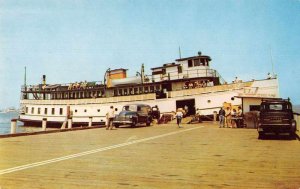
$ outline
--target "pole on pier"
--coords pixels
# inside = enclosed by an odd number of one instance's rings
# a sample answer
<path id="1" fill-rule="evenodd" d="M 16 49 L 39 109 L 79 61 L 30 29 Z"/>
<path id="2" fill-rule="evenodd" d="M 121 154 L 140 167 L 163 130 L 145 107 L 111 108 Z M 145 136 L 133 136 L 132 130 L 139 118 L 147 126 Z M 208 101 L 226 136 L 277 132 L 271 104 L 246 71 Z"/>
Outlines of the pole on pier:
<path id="1" fill-rule="evenodd" d="M 91 127 L 92 125 L 92 121 L 93 117 L 89 117 L 89 122 L 88 127 Z"/>
<path id="2" fill-rule="evenodd" d="M 213 114 L 213 119 L 215 123 L 217 120 L 217 111 L 214 111 Z"/>
<path id="3" fill-rule="evenodd" d="M 12 134 L 16 133 L 17 123 L 17 119 L 11 119 L 11 134 Z"/>
<path id="4" fill-rule="evenodd" d="M 68 118 L 68 129 L 71 129 L 72 127 L 72 119 L 70 118 Z"/>
<path id="5" fill-rule="evenodd" d="M 46 131 L 47 119 L 48 118 L 43 118 L 42 121 L 42 131 Z"/>

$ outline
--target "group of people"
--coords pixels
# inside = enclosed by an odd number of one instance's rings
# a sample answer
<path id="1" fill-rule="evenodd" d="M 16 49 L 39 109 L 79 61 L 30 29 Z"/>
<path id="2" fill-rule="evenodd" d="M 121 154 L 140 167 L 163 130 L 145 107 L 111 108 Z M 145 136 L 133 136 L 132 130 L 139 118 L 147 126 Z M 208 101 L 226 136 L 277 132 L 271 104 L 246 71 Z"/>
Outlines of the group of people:
<path id="1" fill-rule="evenodd" d="M 240 106 L 239 106 L 237 110 L 233 108 L 232 110 L 230 107 L 228 107 L 224 110 L 221 106 L 221 109 L 219 111 L 219 126 L 220 128 L 224 127 L 231 128 L 237 128 L 241 124 L 242 114 L 242 110 Z"/>
<path id="2" fill-rule="evenodd" d="M 214 86 L 213 81 L 207 80 L 202 80 L 202 81 L 186 82 L 184 85 L 184 89 L 200 88 L 205 87 Z"/>

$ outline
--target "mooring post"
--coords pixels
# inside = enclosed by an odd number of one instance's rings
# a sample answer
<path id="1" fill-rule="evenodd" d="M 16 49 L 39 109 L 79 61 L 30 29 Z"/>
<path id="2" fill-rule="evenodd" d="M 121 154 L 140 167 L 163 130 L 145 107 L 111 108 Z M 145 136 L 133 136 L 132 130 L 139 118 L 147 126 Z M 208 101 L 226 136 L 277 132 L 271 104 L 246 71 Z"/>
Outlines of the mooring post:
<path id="1" fill-rule="evenodd" d="M 42 131 L 46 131 L 47 119 L 48 118 L 43 118 L 42 121 Z"/>
<path id="2" fill-rule="evenodd" d="M 17 125 L 17 119 L 11 119 L 11 134 L 12 134 L 16 133 Z"/>
<path id="3" fill-rule="evenodd" d="M 68 129 L 71 129 L 72 127 L 72 118 L 68 118 Z"/>
<path id="4" fill-rule="evenodd" d="M 93 117 L 89 117 L 89 122 L 88 127 L 91 127 L 92 125 L 92 121 Z"/>
<path id="5" fill-rule="evenodd" d="M 215 123 L 217 120 L 217 112 L 215 110 L 213 113 L 213 119 Z"/>

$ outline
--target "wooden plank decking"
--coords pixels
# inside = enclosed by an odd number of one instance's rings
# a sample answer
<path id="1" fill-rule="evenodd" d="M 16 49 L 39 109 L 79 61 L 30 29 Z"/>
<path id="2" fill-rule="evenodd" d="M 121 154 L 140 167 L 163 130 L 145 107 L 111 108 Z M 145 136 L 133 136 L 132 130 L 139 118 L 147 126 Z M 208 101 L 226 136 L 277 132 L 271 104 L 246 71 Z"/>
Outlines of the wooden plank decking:
<path id="1" fill-rule="evenodd" d="M 179 129 L 174 124 L 160 125 L 136 128 L 120 128 L 116 130 L 105 130 L 104 128 L 26 136 L 0 139 L 0 188 L 89 188 L 300 188 L 300 144 L 298 139 L 293 140 L 273 138 L 258 141 L 256 130 L 248 129 L 234 129 L 220 128 L 216 125 L 209 123 L 202 124 L 186 125 Z"/>

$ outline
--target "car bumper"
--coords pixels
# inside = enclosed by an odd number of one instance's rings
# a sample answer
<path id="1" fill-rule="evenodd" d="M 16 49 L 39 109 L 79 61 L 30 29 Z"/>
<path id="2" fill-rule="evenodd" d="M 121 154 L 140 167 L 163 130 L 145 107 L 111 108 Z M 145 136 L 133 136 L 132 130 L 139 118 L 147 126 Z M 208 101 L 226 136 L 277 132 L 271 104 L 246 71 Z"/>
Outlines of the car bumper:
<path id="1" fill-rule="evenodd" d="M 125 120 L 121 121 L 113 121 L 113 124 L 130 124 L 134 123 L 130 120 Z"/>
<path id="2" fill-rule="evenodd" d="M 265 124 L 263 125 L 259 125 L 258 130 L 259 132 L 272 133 L 288 133 L 293 132 L 294 129 L 293 129 L 292 125 L 288 124 L 289 125 L 281 125 L 269 124 Z"/>

